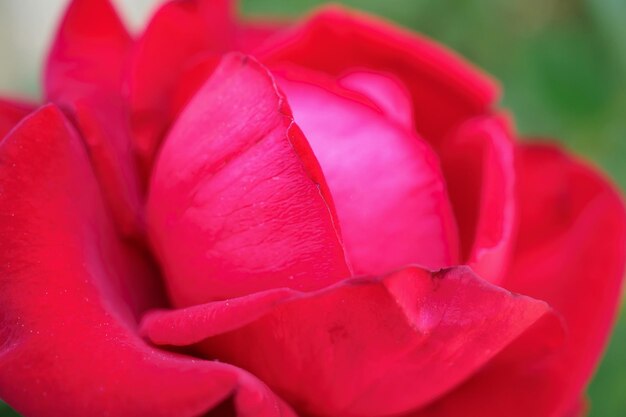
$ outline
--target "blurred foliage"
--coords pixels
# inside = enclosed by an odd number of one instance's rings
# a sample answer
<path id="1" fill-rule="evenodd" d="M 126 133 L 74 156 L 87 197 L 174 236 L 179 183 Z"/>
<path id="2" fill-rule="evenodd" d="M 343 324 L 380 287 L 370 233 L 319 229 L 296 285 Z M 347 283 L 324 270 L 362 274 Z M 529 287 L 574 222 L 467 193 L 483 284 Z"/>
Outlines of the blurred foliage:
<path id="1" fill-rule="evenodd" d="M 341 3 L 378 14 L 429 36 L 449 46 L 500 80 L 504 88 L 503 106 L 513 111 L 521 134 L 528 137 L 549 137 L 557 139 L 573 151 L 590 159 L 603 168 L 626 190 L 626 23 L 626 0 L 516 0 L 512 1 L 490 0 L 345 0 Z M 591 417 L 624 417 L 626 409 L 626 313 L 622 314 L 610 346 L 589 391 L 591 402 Z M 323 3 L 319 0 L 242 0 L 243 13 L 267 16 L 297 16 Z M 0 405 L 0 416 L 9 417 L 16 414 Z"/>

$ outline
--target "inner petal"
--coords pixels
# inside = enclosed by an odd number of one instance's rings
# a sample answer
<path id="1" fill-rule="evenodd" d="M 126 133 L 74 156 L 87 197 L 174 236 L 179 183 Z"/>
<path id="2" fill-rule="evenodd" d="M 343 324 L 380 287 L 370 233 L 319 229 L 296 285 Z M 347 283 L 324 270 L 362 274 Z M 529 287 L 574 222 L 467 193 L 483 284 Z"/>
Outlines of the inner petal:
<path id="1" fill-rule="evenodd" d="M 343 94 L 337 85 L 321 85 L 319 77 L 304 76 L 291 71 L 278 80 L 285 92 L 297 123 L 305 134 L 322 168 L 335 203 L 347 253 L 356 274 L 377 274 L 409 264 L 416 264 L 435 269 L 454 264 L 458 258 L 458 239 L 455 222 L 436 155 L 417 134 L 387 117 L 385 113 L 351 97 L 350 92 Z"/>

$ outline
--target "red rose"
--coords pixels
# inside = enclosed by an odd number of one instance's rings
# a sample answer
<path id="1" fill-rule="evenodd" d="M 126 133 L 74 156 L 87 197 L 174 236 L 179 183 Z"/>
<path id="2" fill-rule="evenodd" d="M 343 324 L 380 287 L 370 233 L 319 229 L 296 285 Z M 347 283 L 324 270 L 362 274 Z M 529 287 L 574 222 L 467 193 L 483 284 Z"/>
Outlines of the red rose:
<path id="1" fill-rule="evenodd" d="M 626 219 L 622 203 L 613 186 L 597 172 L 549 143 L 517 142 L 509 118 L 494 106 L 498 93 L 492 82 L 449 52 L 423 38 L 361 14 L 338 8 L 325 8 L 296 24 L 235 21 L 228 0 L 177 0 L 163 5 L 137 39 L 130 36 L 107 0 L 73 0 L 51 49 L 45 72 L 45 103 L 39 108 L 7 101 L 0 102 L 0 379 L 0 396 L 25 416 L 180 416 L 457 417 L 568 417 L 582 413 L 582 393 L 605 344 L 616 308 L 624 266 Z"/>

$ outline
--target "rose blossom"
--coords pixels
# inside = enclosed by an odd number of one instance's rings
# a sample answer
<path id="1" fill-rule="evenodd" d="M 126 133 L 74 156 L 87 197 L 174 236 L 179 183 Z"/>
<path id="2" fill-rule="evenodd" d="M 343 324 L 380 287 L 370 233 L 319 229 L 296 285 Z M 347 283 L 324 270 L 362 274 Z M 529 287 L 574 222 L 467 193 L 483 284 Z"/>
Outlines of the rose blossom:
<path id="1" fill-rule="evenodd" d="M 618 192 L 599 173 L 549 142 L 518 142 L 510 118 L 495 106 L 499 91 L 491 80 L 439 45 L 371 17 L 337 7 L 325 7 L 297 23 L 235 20 L 230 0 L 174 0 L 160 7 L 141 35 L 132 38 L 107 0 L 72 0 L 54 41 L 44 71 L 45 95 L 42 107 L 3 99 L 0 106 L 0 397 L 25 416 L 62 416 L 439 417 L 572 417 L 584 413 L 583 390 L 599 359 L 615 314 L 624 266 L 626 219 Z"/>

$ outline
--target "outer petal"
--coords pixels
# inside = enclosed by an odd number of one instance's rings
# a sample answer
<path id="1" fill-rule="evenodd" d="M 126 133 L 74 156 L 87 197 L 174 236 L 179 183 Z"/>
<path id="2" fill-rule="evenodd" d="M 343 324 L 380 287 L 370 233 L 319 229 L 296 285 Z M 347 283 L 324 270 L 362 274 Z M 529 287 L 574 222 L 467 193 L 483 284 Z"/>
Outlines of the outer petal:
<path id="1" fill-rule="evenodd" d="M 433 407 L 414 416 L 425 417 L 444 417 L 455 415 L 474 417 L 508 416 L 515 417 L 539 416 L 562 417 L 579 410 L 581 394 L 601 353 L 614 318 L 624 270 L 624 253 L 626 245 L 626 218 L 623 205 L 613 187 L 590 168 L 574 160 L 554 146 L 525 144 L 518 147 L 518 185 L 520 224 L 513 262 L 504 284 L 507 288 L 546 300 L 563 317 L 567 332 L 566 342 L 558 353 L 539 361 L 533 358 L 523 344 L 500 355 L 492 364 L 453 393 L 444 397 Z M 491 399 L 487 402 L 482 400 L 487 396 Z"/>
<path id="2" fill-rule="evenodd" d="M 220 315 L 267 309 L 269 298 L 248 299 L 254 305 L 229 307 L 229 301 L 222 302 L 222 310 L 211 304 L 169 312 L 152 313 L 144 324 L 144 331 L 158 343 L 183 344 L 197 342 L 212 335 L 197 347 L 206 355 L 239 364 L 261 378 L 306 415 L 335 416 L 369 416 L 394 415 L 428 403 L 466 379 L 531 326 L 549 317 L 549 309 L 545 303 L 508 293 L 481 280 L 467 268 L 461 267 L 432 273 L 416 268 L 409 268 L 380 279 L 362 279 L 345 281 L 333 287 L 313 293 L 286 295 L 275 307 L 260 318 L 241 320 L 241 326 L 218 336 L 212 323 L 220 320 Z M 250 341 L 254 341 L 254 349 L 250 349 Z"/>
<path id="3" fill-rule="evenodd" d="M 440 149 L 440 155 L 450 197 L 458 225 L 463 261 L 469 264 L 482 277 L 497 283 L 502 279 L 510 257 L 516 223 L 514 143 L 506 122 L 503 117 L 482 117 L 469 120 L 461 125 L 443 144 Z"/>
<path id="4" fill-rule="evenodd" d="M 130 131 L 128 124 L 127 106 L 122 93 L 124 71 L 132 43 L 131 39 L 111 4 L 108 0 L 72 0 L 59 29 L 48 58 L 45 74 L 45 86 L 47 98 L 58 103 L 73 116 L 84 138 L 99 181 L 102 186 L 117 223 L 124 235 L 138 235 L 142 227 L 140 216 L 141 193 L 131 146 Z"/>
<path id="5" fill-rule="evenodd" d="M 285 101 L 267 70 L 250 58 L 235 54 L 227 56 L 211 78 L 199 92 L 181 116 L 165 142 L 153 176 L 148 204 L 148 214 L 151 237 L 165 271 L 171 295 L 176 305 L 184 306 L 251 293 L 265 289 L 284 286 L 306 290 L 319 288 L 351 275 L 335 224 L 332 203 L 316 160 L 290 114 Z"/>
<path id="6" fill-rule="evenodd" d="M 578 400 L 600 357 L 616 315 L 623 280 L 626 255 L 626 215 L 623 203 L 613 186 L 592 169 L 566 155 L 555 146 L 543 145 L 524 145 L 519 147 L 519 199 L 521 224 L 512 266 L 504 286 L 546 300 L 563 315 L 569 331 L 569 346 L 552 372 L 543 378 L 539 386 L 550 393 L 550 399 L 543 406 L 545 410 L 561 410 Z"/>
<path id="7" fill-rule="evenodd" d="M 34 106 L 30 104 L 0 98 L 0 140 L 13 129 L 14 126 L 21 120 L 34 110 Z"/>
<path id="8" fill-rule="evenodd" d="M 234 47 L 235 29 L 233 15 L 234 2 L 230 0 L 175 0 L 166 3 L 158 10 L 137 42 L 133 58 L 130 79 L 130 95 L 135 143 L 145 174 L 149 173 L 156 152 L 173 116 L 170 104 L 176 87 L 186 67 L 186 63 L 199 53 L 209 53 L 220 54 Z"/>
<path id="9" fill-rule="evenodd" d="M 246 53 L 253 53 L 259 47 L 283 30 L 289 26 L 291 22 L 285 19 L 275 19 L 259 18 L 257 19 L 240 21 L 237 27 L 236 44 L 236 48 Z"/>
<path id="10" fill-rule="evenodd" d="M 74 99 L 102 92 L 121 94 L 122 81 L 128 53 L 132 45 L 132 41 L 126 29 L 108 0 L 72 0 L 58 31 L 47 60 L 44 78 L 45 95 L 51 100 L 68 102 Z"/>
<path id="11" fill-rule="evenodd" d="M 393 74 L 406 85 L 412 96 L 417 129 L 422 136 L 436 145 L 443 139 L 448 131 L 461 121 L 474 116 L 484 114 L 497 96 L 497 90 L 492 83 L 458 58 L 427 40 L 365 15 L 333 6 L 323 9 L 294 29 L 266 43 L 256 54 L 265 63 L 271 66 L 277 63 L 288 62 L 339 75 L 354 69 L 364 68 Z"/>
<path id="12" fill-rule="evenodd" d="M 324 88 L 307 75 L 292 73 L 279 81 L 294 112 L 295 120 L 302 129 L 320 163 L 335 203 L 348 255 L 355 273 L 359 275 L 381 274 L 408 264 L 419 264 L 433 269 L 458 264 L 458 241 L 456 226 L 437 158 L 427 143 L 412 132 L 388 119 L 385 115 L 364 104 Z"/>
<path id="13" fill-rule="evenodd" d="M 0 227 L 0 396 L 25 416 L 188 416 L 198 416 L 231 395 L 236 394 L 235 403 L 242 416 L 280 416 L 281 403 L 260 383 L 244 372 L 228 365 L 191 359 L 154 349 L 139 339 L 134 332 L 135 323 L 123 296 L 123 287 L 137 272 L 112 228 L 101 199 L 82 144 L 59 110 L 52 106 L 46 106 L 23 121 L 0 145 L 0 184 L 1 194 Z"/>

